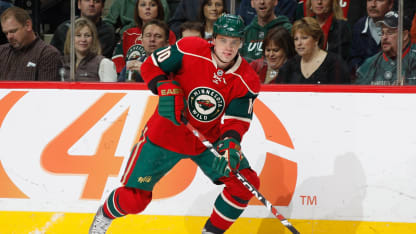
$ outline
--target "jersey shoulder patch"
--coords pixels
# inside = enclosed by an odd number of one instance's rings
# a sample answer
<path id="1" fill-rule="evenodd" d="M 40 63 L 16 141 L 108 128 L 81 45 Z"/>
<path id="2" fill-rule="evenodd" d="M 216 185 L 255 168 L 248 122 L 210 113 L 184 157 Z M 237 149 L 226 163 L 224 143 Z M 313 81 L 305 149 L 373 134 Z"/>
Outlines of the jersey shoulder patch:
<path id="1" fill-rule="evenodd" d="M 123 36 L 139 35 L 141 35 L 142 32 L 140 28 L 136 27 L 131 27 L 133 28 L 130 28 L 123 32 Z"/>
<path id="2" fill-rule="evenodd" d="M 239 68 L 234 72 L 240 76 L 240 78 L 250 92 L 256 95 L 259 93 L 260 89 L 260 79 L 255 71 L 244 58 L 242 61 L 239 67 Z"/>

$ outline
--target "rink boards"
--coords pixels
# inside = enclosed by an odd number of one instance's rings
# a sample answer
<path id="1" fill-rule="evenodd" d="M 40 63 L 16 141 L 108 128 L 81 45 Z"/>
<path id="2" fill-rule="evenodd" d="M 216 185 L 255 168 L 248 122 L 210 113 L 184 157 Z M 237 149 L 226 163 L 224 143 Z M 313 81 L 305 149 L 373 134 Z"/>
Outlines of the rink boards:
<path id="1" fill-rule="evenodd" d="M 303 233 L 416 233 L 416 188 L 414 184 L 416 159 L 416 111 L 414 107 L 416 89 L 409 87 L 397 88 L 345 86 L 264 86 L 254 105 L 254 116 L 251 126 L 242 143 L 244 153 L 261 178 L 261 191 L 269 201 Z M 86 232 L 97 208 L 111 191 L 118 186 L 131 148 L 136 141 L 146 121 L 157 105 L 157 99 L 141 84 L 18 83 L 0 83 L 0 227 L 0 233 L 63 233 Z M 162 180 L 155 189 L 152 202 L 142 215 L 133 215 L 115 221 L 109 233 L 199 233 L 221 188 L 212 184 L 191 161 L 183 161 Z M 248 208 L 228 233 L 284 233 L 284 227 L 257 201 L 253 198 Z"/>

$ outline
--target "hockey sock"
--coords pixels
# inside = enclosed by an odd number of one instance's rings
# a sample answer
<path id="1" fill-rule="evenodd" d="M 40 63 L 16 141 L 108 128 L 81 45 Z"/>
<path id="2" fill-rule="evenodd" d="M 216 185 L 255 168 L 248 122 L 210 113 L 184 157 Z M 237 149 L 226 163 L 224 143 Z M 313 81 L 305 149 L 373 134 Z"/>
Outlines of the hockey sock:
<path id="1" fill-rule="evenodd" d="M 223 230 L 227 230 L 235 221 L 241 214 L 247 206 L 249 201 L 253 195 L 252 193 L 248 191 L 240 181 L 233 175 L 229 177 L 221 179 L 221 180 L 226 186 L 222 192 L 217 198 L 215 202 L 213 211 L 209 220 L 212 225 L 219 229 Z M 259 179 L 257 175 L 253 170 L 249 169 L 244 169 L 239 172 L 244 175 L 251 184 L 257 188 L 259 187 Z"/>
<path id="2" fill-rule="evenodd" d="M 204 227 L 204 229 L 202 233 L 208 233 L 219 234 L 223 234 L 225 230 L 220 229 L 214 226 L 210 221 L 210 219 L 208 219 Z"/>
<path id="3" fill-rule="evenodd" d="M 136 214 L 144 210 L 150 202 L 152 198 L 152 192 L 133 188 L 121 187 L 116 189 L 110 194 L 103 207 L 103 211 L 106 216 L 112 219 L 124 216 L 128 214 Z"/>
<path id="4" fill-rule="evenodd" d="M 228 191 L 232 196 L 237 197 L 240 199 L 245 200 L 250 200 L 253 196 L 253 194 L 239 181 L 235 175 L 233 175 L 229 177 L 223 177 L 220 179 L 226 186 L 224 190 Z M 260 181 L 258 176 L 257 176 L 256 172 L 249 168 L 244 169 L 240 170 L 240 174 L 244 176 L 248 181 L 252 185 L 257 189 L 259 189 L 260 185 Z"/>
<path id="5" fill-rule="evenodd" d="M 213 211 L 211 215 L 210 220 L 211 224 L 220 229 L 225 230 L 229 228 L 241 214 L 244 210 L 248 203 L 248 200 L 242 200 L 232 196 L 225 189 L 217 198 L 215 202 Z"/>

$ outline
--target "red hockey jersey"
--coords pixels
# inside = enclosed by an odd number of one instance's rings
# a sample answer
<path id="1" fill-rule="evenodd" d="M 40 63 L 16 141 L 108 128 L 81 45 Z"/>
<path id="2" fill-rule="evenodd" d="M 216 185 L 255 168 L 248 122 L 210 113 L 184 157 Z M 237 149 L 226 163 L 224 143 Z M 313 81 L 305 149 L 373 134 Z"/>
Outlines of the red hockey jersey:
<path id="1" fill-rule="evenodd" d="M 116 44 L 113 55 L 112 59 L 116 66 L 117 73 L 120 73 L 126 64 L 127 61 L 132 60 L 138 59 L 146 54 L 144 49 L 142 45 L 142 33 L 141 28 L 137 27 L 132 27 L 134 28 L 130 28 L 123 32 L 123 36 L 121 41 Z M 173 45 L 176 41 L 176 37 L 174 33 L 170 29 L 169 34 L 169 44 Z"/>
<path id="2" fill-rule="evenodd" d="M 194 37 L 187 37 L 180 40 L 174 45 L 156 50 L 143 64 L 141 68 L 141 73 L 145 82 L 151 86 L 154 79 L 172 72 L 174 80 L 178 81 L 184 92 L 187 103 L 186 116 L 190 123 L 197 129 L 211 142 L 215 142 L 225 133 L 237 133 L 240 139 L 248 129 L 253 115 L 253 103 L 260 89 L 260 84 L 258 76 L 248 63 L 239 54 L 234 65 L 226 71 L 218 68 L 212 53 L 212 45 L 203 39 Z M 169 120 L 160 116 L 156 110 L 147 124 L 147 135 L 153 143 L 169 150 L 186 155 L 196 155 L 202 153 L 206 148 L 184 125 L 176 126 Z"/>

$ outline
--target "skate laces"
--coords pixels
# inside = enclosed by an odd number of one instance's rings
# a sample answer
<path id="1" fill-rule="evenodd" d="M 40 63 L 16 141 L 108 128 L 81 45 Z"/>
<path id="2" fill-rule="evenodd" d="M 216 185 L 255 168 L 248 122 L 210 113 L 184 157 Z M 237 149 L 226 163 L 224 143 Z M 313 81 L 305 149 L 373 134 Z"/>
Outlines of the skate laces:
<path id="1" fill-rule="evenodd" d="M 106 231 L 110 225 L 112 220 L 107 218 L 103 216 L 99 217 L 97 217 L 95 224 L 94 222 L 93 230 L 96 231 Z"/>

